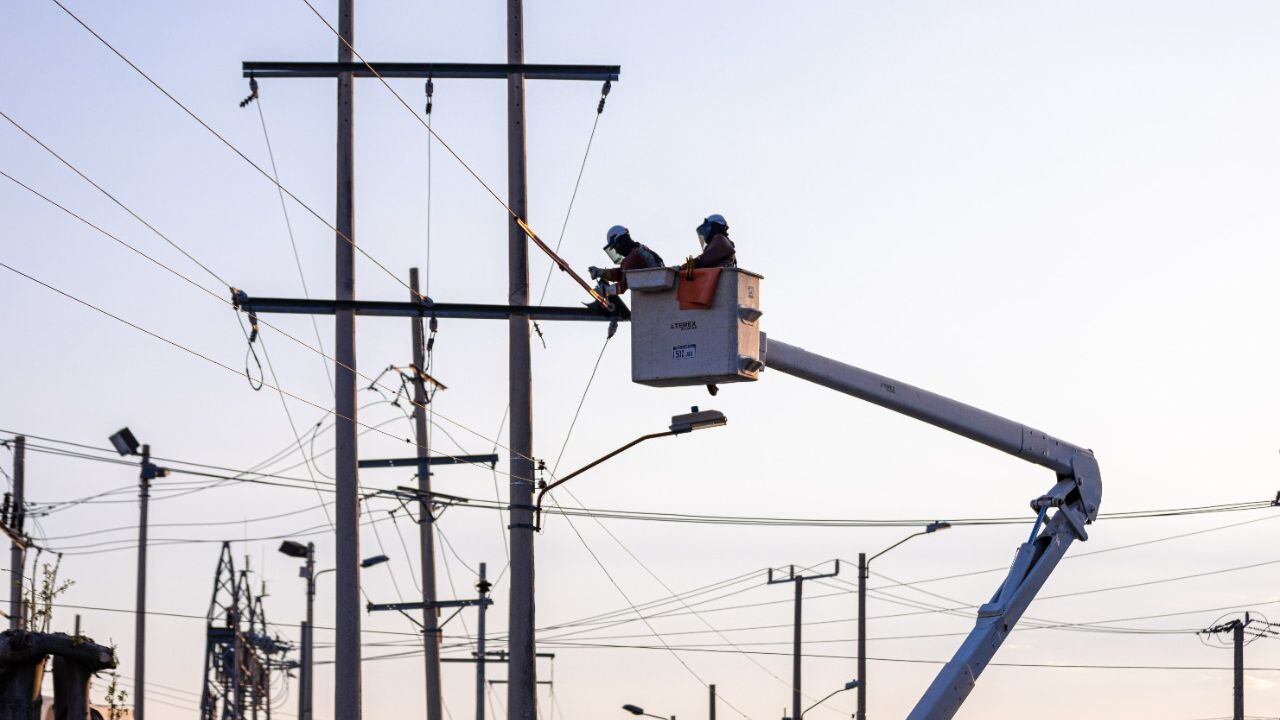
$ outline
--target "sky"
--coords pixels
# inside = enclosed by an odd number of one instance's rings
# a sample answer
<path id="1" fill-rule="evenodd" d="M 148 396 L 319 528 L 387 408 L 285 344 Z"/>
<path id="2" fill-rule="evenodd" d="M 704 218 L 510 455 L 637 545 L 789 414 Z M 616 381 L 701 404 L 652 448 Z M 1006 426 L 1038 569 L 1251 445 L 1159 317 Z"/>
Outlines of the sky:
<path id="1" fill-rule="evenodd" d="M 1104 513 L 1271 500 L 1277 493 L 1277 232 L 1280 5 L 1264 2 L 545 3 L 525 5 L 528 62 L 621 64 L 568 213 L 600 95 L 597 83 L 528 82 L 529 222 L 577 268 L 602 264 L 603 231 L 619 222 L 673 263 L 696 250 L 694 227 L 712 211 L 727 216 L 742 266 L 762 274 L 762 326 L 770 336 L 979 406 L 1094 450 L 1102 467 Z M 95 446 L 126 424 L 161 457 L 293 477 L 282 487 L 175 475 L 158 484 L 151 515 L 147 713 L 155 720 L 192 717 L 202 683 L 205 622 L 221 540 L 251 567 L 274 629 L 294 641 L 305 601 L 296 561 L 275 552 L 281 536 L 315 541 L 320 569 L 333 566 L 323 475 L 332 473 L 329 376 L 309 318 L 273 316 L 261 335 L 282 394 L 245 381 L 246 341 L 229 306 L 0 177 L 1 262 L 209 359 L 205 360 L 0 268 L 0 431 Z M 243 108 L 242 60 L 333 60 L 336 38 L 301 2 L 65 4 L 255 163 L 270 167 L 260 108 L 282 184 L 325 220 L 287 201 L 297 262 L 276 188 L 47 0 L 14 0 L 0 6 L 0 33 L 10 70 L 0 77 L 0 108 L 222 279 L 215 279 L 16 130 L 0 122 L 0 169 L 218 295 L 301 296 L 333 296 L 334 93 L 332 80 L 262 80 L 259 107 Z M 655 389 L 629 383 L 629 327 L 606 344 L 604 325 L 544 323 L 533 350 L 535 456 L 569 471 L 697 406 L 724 411 L 727 427 L 643 444 L 567 486 L 561 504 L 654 512 L 871 520 L 1018 517 L 1024 524 L 960 527 L 912 541 L 876 562 L 869 601 L 869 715 L 904 717 L 971 624 L 972 612 L 921 612 L 986 601 L 1033 520 L 1026 504 L 1054 482 L 1043 469 L 774 371 L 710 397 L 701 388 Z M 789 703 L 791 587 L 765 585 L 766 567 L 842 567 L 839 578 L 806 589 L 804 693 L 816 700 L 854 677 L 855 557 L 896 543 L 911 528 L 783 528 L 551 517 L 537 540 L 537 619 L 544 650 L 541 718 L 623 718 L 623 702 L 663 716 L 702 717 L 714 682 L 722 717 L 779 718 Z M 1230 655 L 1194 635 L 1237 607 L 1279 618 L 1273 509 L 1097 522 L 1050 578 L 1023 625 L 1091 623 L 1088 628 L 1016 630 L 958 717 L 1217 718 L 1231 713 Z M 378 262 L 357 260 L 359 298 L 402 300 L 409 267 L 439 302 L 505 302 L 507 219 L 501 207 L 375 79 L 356 87 L 356 243 Z M 131 686 L 136 468 L 30 451 L 26 495 L 48 511 L 31 529 L 74 585 L 58 601 L 53 624 L 116 646 Z M 505 469 L 506 327 L 500 322 L 441 320 L 434 353 L 436 449 L 500 454 Z M 505 2 L 357 4 L 356 46 L 369 60 L 504 61 Z M 505 84 L 495 81 L 438 80 L 432 126 L 485 182 L 505 189 Z M 454 507 L 437 522 L 441 597 L 471 597 L 478 562 L 496 577 L 489 647 L 503 646 L 507 589 L 504 518 L 492 510 Z M 364 709 L 369 718 L 422 714 L 422 659 L 412 651 L 416 629 L 400 615 L 365 615 Z M 390 500 L 368 500 L 360 552 L 392 559 L 365 572 L 364 592 L 376 602 L 417 596 L 416 528 Z M 402 456 L 412 428 L 387 394 L 361 390 L 361 458 Z M 357 328 L 358 369 L 370 377 L 411 360 L 408 321 L 362 317 Z M 1263 639 L 1246 648 L 1248 714 L 1280 715 L 1279 643 Z M 505 502 L 507 475 L 461 465 L 437 469 L 438 491 Z M 316 718 L 332 718 L 332 633 L 317 630 Z M 474 715 L 471 666 L 443 666 L 450 718 Z M 468 655 L 476 621 L 468 610 L 445 626 L 450 656 Z M 546 304 L 575 305 L 585 296 L 558 273 L 547 284 Z M 384 489 L 412 482 L 411 470 L 365 470 L 361 484 Z M 316 624 L 333 627 L 332 575 L 320 577 Z M 812 718 L 849 716 L 852 692 L 815 708 Z M 421 118 L 422 82 L 390 82 Z M 295 714 L 293 681 L 276 687 L 278 716 Z M 641 623 L 628 606 L 645 602 L 670 613 Z M 549 264 L 532 249 L 531 284 L 541 289 Z M 324 348 L 333 348 L 332 318 L 316 321 Z M 496 684 L 489 706 L 502 717 L 506 690 Z M 617 624 L 582 625 L 603 612 Z"/>

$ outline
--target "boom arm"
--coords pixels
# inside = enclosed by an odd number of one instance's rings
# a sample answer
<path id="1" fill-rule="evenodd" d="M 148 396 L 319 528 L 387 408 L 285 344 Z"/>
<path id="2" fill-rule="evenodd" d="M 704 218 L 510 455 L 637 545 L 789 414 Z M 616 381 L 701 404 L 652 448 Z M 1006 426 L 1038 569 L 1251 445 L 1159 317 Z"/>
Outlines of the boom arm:
<path id="1" fill-rule="evenodd" d="M 1032 501 L 1031 506 L 1038 514 L 1030 539 L 1019 547 L 1008 574 L 992 598 L 979 609 L 976 625 L 951 660 L 944 666 L 910 714 L 907 720 L 946 720 L 955 715 L 987 665 L 1074 540 L 1088 540 L 1084 526 L 1096 519 L 1101 499 L 1101 479 L 1093 453 L 1016 422 L 930 392 L 768 338 L 761 333 L 761 354 L 767 367 L 842 392 L 936 426 L 1053 470 L 1058 482 L 1045 494 Z"/>

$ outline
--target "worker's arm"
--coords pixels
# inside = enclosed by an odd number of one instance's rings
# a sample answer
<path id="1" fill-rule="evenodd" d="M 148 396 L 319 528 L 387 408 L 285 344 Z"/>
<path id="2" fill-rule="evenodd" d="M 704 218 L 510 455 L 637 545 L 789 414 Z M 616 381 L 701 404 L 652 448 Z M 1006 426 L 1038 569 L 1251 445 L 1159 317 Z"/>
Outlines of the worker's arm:
<path id="1" fill-rule="evenodd" d="M 721 267 L 724 263 L 735 255 L 735 249 L 731 241 L 725 235 L 717 234 L 708 243 L 701 254 L 694 261 L 695 268 L 706 268 Z"/>
<path id="2" fill-rule="evenodd" d="M 1074 540 L 1087 540 L 1085 525 L 1097 518 L 1101 497 L 1101 481 L 1098 466 L 1092 452 L 1011 420 L 889 378 L 782 343 L 761 334 L 761 353 L 765 366 L 885 407 L 1011 454 L 1054 471 L 1058 480 L 1048 493 L 1032 501 L 1031 508 L 1038 514 L 1029 540 L 1018 548 L 1009 572 L 990 602 L 979 608 L 975 626 L 954 656 L 943 668 L 912 711 L 907 720 L 947 720 L 955 715 L 981 674 Z"/>

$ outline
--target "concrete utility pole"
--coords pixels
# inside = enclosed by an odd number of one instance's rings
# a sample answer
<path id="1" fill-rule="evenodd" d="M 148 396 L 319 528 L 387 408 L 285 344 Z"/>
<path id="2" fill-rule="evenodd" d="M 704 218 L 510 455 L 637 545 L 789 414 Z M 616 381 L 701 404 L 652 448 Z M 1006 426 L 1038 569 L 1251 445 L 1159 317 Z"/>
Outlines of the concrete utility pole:
<path id="1" fill-rule="evenodd" d="M 1243 685 L 1244 677 L 1243 669 L 1244 663 L 1244 630 L 1249 621 L 1247 612 L 1246 619 L 1243 623 L 1237 620 L 1233 623 L 1232 631 L 1234 663 L 1233 704 L 1233 720 L 1244 720 L 1244 689 Z"/>
<path id="2" fill-rule="evenodd" d="M 137 557 L 135 614 L 135 643 L 134 698 L 133 719 L 140 720 L 144 719 L 145 689 L 146 613 L 148 518 L 149 495 L 151 480 L 155 477 L 154 468 L 150 462 L 150 445 L 145 443 L 142 447 L 142 458 L 139 488 L 139 500 L 140 506 Z"/>
<path id="3" fill-rule="evenodd" d="M 773 569 L 769 568 L 767 584 L 777 584 L 789 582 L 794 583 L 794 618 L 793 645 L 792 718 L 799 719 L 803 713 L 802 700 L 802 621 L 803 581 L 833 577 L 839 574 L 839 560 L 835 561 L 833 572 L 813 575 L 797 575 L 795 565 L 788 566 L 788 576 L 774 580 Z"/>
<path id="4" fill-rule="evenodd" d="M 716 706 L 717 702 L 716 689 L 716 684 L 709 684 L 709 720 L 716 720 Z"/>
<path id="5" fill-rule="evenodd" d="M 25 623 L 23 580 L 25 572 L 25 544 L 17 540 L 23 531 L 25 510 L 24 505 L 25 479 L 25 451 L 26 437 L 19 435 L 14 438 L 13 490 L 11 509 L 10 529 L 14 536 L 11 548 L 10 603 L 10 628 L 15 630 L 23 627 Z"/>
<path id="6" fill-rule="evenodd" d="M 338 308 L 335 313 L 335 533 L 336 537 L 335 652 L 334 720 L 359 720 L 361 716 L 361 627 L 360 582 L 355 325 L 354 311 Z M 337 77 L 336 208 L 335 268 L 336 298 L 339 302 L 355 300 L 354 251 L 354 207 L 353 76 L 351 72 L 340 72 Z M 351 63 L 354 41 L 354 0 L 339 0 L 339 26 L 338 63 Z"/>
<path id="7" fill-rule="evenodd" d="M 307 551 L 305 563 L 302 572 L 306 582 L 306 613 L 302 633 L 301 662 L 299 697 L 299 720 L 312 720 L 313 716 L 314 663 L 313 659 L 315 579 L 314 543 L 308 542 L 306 547 Z"/>
<path id="8" fill-rule="evenodd" d="M 510 484 L 510 551 L 511 573 L 509 604 L 509 649 L 508 720 L 537 720 L 537 688 L 535 654 L 535 600 L 533 500 L 532 394 L 529 317 L 513 314 L 509 318 Z M 525 138 L 524 77 L 514 73 L 508 76 L 508 202 L 513 213 L 520 219 L 528 218 Z M 509 304 L 519 306 L 529 305 L 528 259 L 526 235 L 513 218 L 509 223 Z M 524 61 L 522 0 L 507 0 L 507 63 L 521 65 Z"/>
<path id="9" fill-rule="evenodd" d="M 486 602 L 491 586 L 486 577 L 487 564 L 482 561 L 479 565 L 479 578 L 476 586 L 478 593 L 477 605 L 478 609 L 477 656 L 476 701 L 476 720 L 485 720 L 485 670 L 487 662 L 486 645 L 486 615 L 488 602 Z"/>
<path id="10" fill-rule="evenodd" d="M 868 564 L 865 553 L 858 553 L 858 589 L 857 658 L 856 678 L 858 682 L 855 720 L 866 720 L 866 585 L 869 573 Z"/>
<path id="11" fill-rule="evenodd" d="M 417 465 L 420 523 L 420 554 L 423 609 L 423 632 L 427 720 L 442 720 L 442 693 L 441 689 L 439 611 L 434 605 L 437 599 L 434 557 L 434 518 L 431 511 L 431 476 L 428 421 L 426 407 L 428 396 L 423 374 L 426 370 L 425 335 L 421 316 L 411 319 L 415 437 L 419 461 Z M 419 300 L 419 273 L 417 268 L 410 268 L 410 301 Z"/>

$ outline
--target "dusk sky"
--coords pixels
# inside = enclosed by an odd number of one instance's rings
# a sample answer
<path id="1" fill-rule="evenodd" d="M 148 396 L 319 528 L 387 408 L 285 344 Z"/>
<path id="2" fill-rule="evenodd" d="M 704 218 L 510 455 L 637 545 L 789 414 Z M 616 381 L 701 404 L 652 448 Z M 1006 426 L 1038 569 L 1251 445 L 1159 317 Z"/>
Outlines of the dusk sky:
<path id="1" fill-rule="evenodd" d="M 528 62 L 621 64 L 567 216 L 601 91 L 598 82 L 528 81 L 529 223 L 579 269 L 609 262 L 601 251 L 607 227 L 621 223 L 673 264 L 698 251 L 694 229 L 709 212 L 727 216 L 741 266 L 761 274 L 762 327 L 771 337 L 965 401 L 1094 450 L 1103 471 L 1103 514 L 1270 501 L 1280 489 L 1280 339 L 1275 331 L 1280 259 L 1280 5 L 1272 2 L 525 2 Z M 242 373 L 247 349 L 226 285 L 260 296 L 299 297 L 334 295 L 334 81 L 263 78 L 259 106 L 238 107 L 248 91 L 242 60 L 335 60 L 336 37 L 301 1 L 202 3 L 61 1 L 256 164 L 270 168 L 260 107 L 282 184 L 325 219 L 288 200 L 297 264 L 276 188 L 49 0 L 0 2 L 0 109 L 218 276 L 221 283 L 6 122 L 0 122 L 0 169 L 213 292 L 215 299 L 1 176 L 0 437 L 30 436 L 26 482 L 42 564 L 62 552 L 61 576 L 76 583 L 58 602 L 52 624 L 118 647 L 122 685 L 132 687 L 137 468 L 57 455 L 61 440 L 108 449 L 107 436 L 126 425 L 160 457 L 287 477 L 280 486 L 174 475 L 157 482 L 151 513 L 147 712 L 152 720 L 196 717 L 203 676 L 206 614 L 221 540 L 252 568 L 274 630 L 295 642 L 305 601 L 296 561 L 275 551 L 283 537 L 316 542 L 319 568 L 333 567 L 330 362 L 296 341 L 317 344 L 310 318 L 271 315 L 261 333 L 276 379 L 255 393 Z M 606 343 L 604 323 L 546 323 L 533 345 L 534 455 L 565 474 L 696 406 L 724 411 L 727 427 L 647 442 L 572 482 L 556 499 L 566 507 L 704 515 L 875 521 L 1017 518 L 1016 524 L 964 525 L 902 545 L 871 568 L 868 716 L 904 717 L 968 631 L 1035 519 L 1027 504 L 1054 484 L 1052 472 L 774 370 L 710 397 L 702 387 L 656 389 L 630 383 L 630 327 Z M 536 540 L 539 648 L 557 656 L 539 664 L 541 720 L 622 719 L 624 702 L 679 719 L 705 717 L 708 682 L 721 694 L 720 718 L 778 719 L 790 705 L 791 586 L 765 585 L 767 567 L 842 567 L 840 576 L 807 586 L 804 691 L 814 702 L 855 676 L 856 557 L 899 541 L 913 527 L 779 527 L 550 516 Z M 1280 620 L 1276 507 L 1097 522 L 1061 563 L 957 716 L 991 720 L 1231 717 L 1231 652 L 1203 644 L 1195 631 L 1246 609 Z M 506 303 L 508 215 L 377 79 L 356 86 L 356 233 L 358 297 L 404 301 L 409 267 L 420 267 L 429 296 L 441 302 Z M 499 453 L 498 470 L 444 465 L 434 474 L 438 491 L 506 504 L 507 324 L 493 321 L 440 320 L 432 374 L 449 387 L 435 395 L 432 443 L 441 453 Z M 356 47 L 368 60 L 505 62 L 505 2 L 356 3 Z M 440 597 L 472 597 L 478 562 L 495 578 L 488 647 L 506 647 L 506 515 L 463 505 L 440 516 L 437 565 Z M 482 179 L 506 195 L 506 90 L 501 80 L 436 80 L 432 126 Z M 365 717 L 423 717 L 421 636 L 403 615 L 365 615 Z M 360 554 L 392 557 L 363 574 L 367 598 L 383 603 L 418 597 L 417 528 L 393 500 L 367 500 Z M 360 394 L 361 458 L 410 455 L 412 430 L 393 373 Z M 359 318 L 358 369 L 369 378 L 412 361 L 409 320 Z M 1246 647 L 1248 715 L 1280 716 L 1280 638 Z M 333 719 L 333 574 L 318 580 L 316 718 Z M 474 717 L 472 665 L 444 665 L 448 718 Z M 446 657 L 471 657 L 476 613 L 468 608 L 445 627 Z M 571 306 L 590 299 L 562 273 L 551 273 L 545 304 Z M 387 489 L 413 482 L 412 468 L 361 471 L 361 485 Z M 422 118 L 423 82 L 393 79 L 390 86 Z M 805 717 L 849 717 L 855 693 L 843 692 Z M 276 686 L 276 716 L 296 717 L 295 681 Z M 17 270 L 170 341 L 171 345 L 20 276 Z M 540 295 L 550 263 L 531 245 L 531 286 Z M 494 684 L 489 716 L 505 719 L 506 687 Z M 333 352 L 333 318 L 318 318 L 320 340 Z M 315 5 L 333 21 L 335 1 Z"/>

